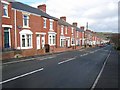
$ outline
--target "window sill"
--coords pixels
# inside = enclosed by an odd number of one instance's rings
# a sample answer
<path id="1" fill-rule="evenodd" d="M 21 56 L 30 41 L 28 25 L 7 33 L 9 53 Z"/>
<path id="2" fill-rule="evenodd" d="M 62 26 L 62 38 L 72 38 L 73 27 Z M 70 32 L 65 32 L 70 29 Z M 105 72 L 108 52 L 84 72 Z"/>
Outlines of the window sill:
<path id="1" fill-rule="evenodd" d="M 53 29 L 49 29 L 51 31 L 55 31 Z"/>
<path id="2" fill-rule="evenodd" d="M 42 27 L 45 29 L 46 29 L 46 27 Z"/>
<path id="3" fill-rule="evenodd" d="M 51 46 L 55 46 L 57 44 L 48 44 Z"/>
<path id="4" fill-rule="evenodd" d="M 29 28 L 30 30 L 30 27 L 28 26 L 24 26 L 21 28 Z"/>
<path id="5" fill-rule="evenodd" d="M 71 44 L 71 46 L 75 46 L 75 44 Z"/>
<path id="6" fill-rule="evenodd" d="M 32 49 L 34 47 L 19 47 L 16 49 Z"/>
<path id="7" fill-rule="evenodd" d="M 60 34 L 63 36 L 65 34 Z"/>
<path id="8" fill-rule="evenodd" d="M 5 16 L 1 16 L 5 18 L 9 18 L 11 17 Z"/>

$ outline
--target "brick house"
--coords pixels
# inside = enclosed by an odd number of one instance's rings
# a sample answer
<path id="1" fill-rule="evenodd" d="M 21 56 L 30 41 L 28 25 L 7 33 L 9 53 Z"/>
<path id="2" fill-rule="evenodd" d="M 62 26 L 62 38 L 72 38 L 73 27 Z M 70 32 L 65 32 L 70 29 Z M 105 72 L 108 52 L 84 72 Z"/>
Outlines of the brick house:
<path id="1" fill-rule="evenodd" d="M 84 26 L 81 26 L 79 29 L 77 26 L 77 22 L 74 22 L 72 25 L 67 22 L 66 21 L 66 17 L 64 16 L 59 19 L 49 15 L 49 14 L 46 13 L 46 4 L 40 5 L 36 8 L 30 6 L 19 2 L 9 2 L 5 0 L 2 0 L 2 26 L 1 24 L 2 30 L 1 29 L 2 35 L 2 45 L 1 45 L 3 52 L 2 56 L 4 60 L 5 59 L 17 57 L 22 57 L 38 55 L 42 54 L 55 52 L 59 52 L 76 49 L 80 49 L 81 47 L 85 45 L 85 36 L 87 39 L 87 43 L 91 44 L 90 43 L 90 41 L 95 40 L 96 40 L 96 44 L 97 43 L 99 43 L 99 38 L 95 38 L 90 30 L 84 30 Z"/>
<path id="2" fill-rule="evenodd" d="M 12 22 L 12 14 L 11 7 L 12 9 L 11 3 L 7 2 L 9 1 L 3 0 L 2 0 L 0 4 L 1 4 L 2 8 L 1 12 L 2 10 L 1 20 L 2 18 L 1 27 L 1 43 L 0 47 L 2 48 L 2 51 L 11 51 L 12 48 L 14 48 L 14 42 L 13 37 L 14 39 L 14 34 Z M 11 53 L 6 52 L 2 52 L 2 58 L 7 58 L 5 57 L 10 58 L 14 56 L 14 52 L 9 52 Z"/>
<path id="3" fill-rule="evenodd" d="M 92 31 L 87 29 L 85 32 L 86 34 L 86 45 L 88 46 L 92 46 L 93 44 L 93 35 Z"/>
<path id="4" fill-rule="evenodd" d="M 2 1 L 3 9 L 2 26 L 3 27 L 2 30 L 2 49 L 5 50 L 11 49 L 19 50 L 19 53 L 17 54 L 21 54 L 23 56 L 27 56 L 43 54 L 47 51 L 44 49 L 45 44 L 49 44 L 50 46 L 50 50 L 48 50 L 49 53 L 51 49 L 51 48 L 55 47 L 56 43 L 57 19 L 51 16 L 46 13 L 46 5 L 41 5 L 37 7 L 39 8 L 34 8 L 32 7 L 19 2 L 12 2 Z M 15 53 L 16 52 L 13 52 L 13 56 Z M 6 9 L 8 10 L 3 10 Z M 44 10 L 41 10 L 42 9 Z"/>
<path id="5" fill-rule="evenodd" d="M 57 53 L 58 51 L 62 51 L 71 50 L 72 49 L 71 46 L 71 25 L 70 24 L 66 22 L 66 18 L 64 15 L 62 18 L 61 16 L 59 20 L 58 18 L 58 23 L 57 36 L 57 42 L 56 49 Z"/>

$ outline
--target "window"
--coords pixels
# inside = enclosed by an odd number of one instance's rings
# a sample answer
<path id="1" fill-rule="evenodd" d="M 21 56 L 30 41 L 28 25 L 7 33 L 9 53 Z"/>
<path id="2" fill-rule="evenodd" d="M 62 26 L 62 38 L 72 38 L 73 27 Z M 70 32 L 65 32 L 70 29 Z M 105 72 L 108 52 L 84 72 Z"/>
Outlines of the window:
<path id="1" fill-rule="evenodd" d="M 51 45 L 55 45 L 56 42 L 54 41 L 56 41 L 55 34 L 49 34 L 49 44 Z"/>
<path id="2" fill-rule="evenodd" d="M 74 29 L 72 26 L 72 32 L 73 34 L 73 29 Z"/>
<path id="3" fill-rule="evenodd" d="M 46 18 L 44 18 L 44 28 L 46 28 Z"/>
<path id="4" fill-rule="evenodd" d="M 72 45 L 75 44 L 75 40 L 76 39 L 72 38 L 71 43 Z"/>
<path id="5" fill-rule="evenodd" d="M 3 16 L 9 17 L 8 16 L 8 5 L 7 4 L 3 4 Z"/>
<path id="6" fill-rule="evenodd" d="M 29 16 L 27 15 L 23 15 L 23 26 L 25 27 L 29 27 Z"/>
<path id="7" fill-rule="evenodd" d="M 65 33 L 66 35 L 68 31 L 67 30 L 67 25 L 65 28 Z"/>
<path id="8" fill-rule="evenodd" d="M 53 44 L 55 44 L 55 36 L 53 36 Z"/>
<path id="9" fill-rule="evenodd" d="M 61 39 L 60 42 L 60 47 L 64 47 L 64 39 Z"/>
<path id="10" fill-rule="evenodd" d="M 32 35 L 33 33 L 29 30 L 24 30 L 20 31 L 20 39 L 21 47 L 20 45 L 21 49 L 27 49 L 32 48 Z"/>
<path id="11" fill-rule="evenodd" d="M 48 44 L 52 44 L 52 40 L 50 35 L 49 38 L 50 36 L 50 43 Z"/>
<path id="12" fill-rule="evenodd" d="M 25 35 L 22 35 L 22 47 L 25 47 Z"/>
<path id="13" fill-rule="evenodd" d="M 78 34 L 79 32 L 77 30 L 77 37 L 78 39 Z"/>
<path id="14" fill-rule="evenodd" d="M 10 39 L 10 29 L 8 28 L 4 28 L 4 48 L 10 48 L 10 42 L 11 44 Z"/>
<path id="15" fill-rule="evenodd" d="M 26 35 L 27 37 L 27 47 L 31 47 L 31 35 Z"/>
<path id="16" fill-rule="evenodd" d="M 22 36 L 22 47 L 31 47 L 32 45 L 32 38 L 31 40 L 32 36 L 33 35 L 27 34 L 23 35 Z"/>
<path id="17" fill-rule="evenodd" d="M 61 35 L 64 35 L 64 26 L 61 26 Z"/>
<path id="18" fill-rule="evenodd" d="M 50 21 L 50 30 L 53 30 L 53 21 Z"/>

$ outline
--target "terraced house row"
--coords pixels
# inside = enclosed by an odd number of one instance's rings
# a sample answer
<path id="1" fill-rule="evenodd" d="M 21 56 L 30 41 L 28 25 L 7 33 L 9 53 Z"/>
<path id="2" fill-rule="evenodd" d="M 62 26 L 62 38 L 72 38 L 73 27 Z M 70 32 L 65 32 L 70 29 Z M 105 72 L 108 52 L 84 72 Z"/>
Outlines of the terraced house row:
<path id="1" fill-rule="evenodd" d="M 83 26 L 79 27 L 77 26 L 77 22 L 73 22 L 73 24 L 72 25 L 67 22 L 66 21 L 66 17 L 64 16 L 60 17 L 60 19 L 57 18 L 49 15 L 49 14 L 46 13 L 46 6 L 45 4 L 37 6 L 39 7 L 37 8 L 35 8 L 19 2 L 11 2 L 6 0 L 2 0 L 1 2 L 2 8 L 2 20 L 1 31 L 2 37 L 1 39 L 2 43 L 0 46 L 3 52 L 2 54 L 2 58 L 5 59 L 17 57 L 23 57 L 30 56 L 39 55 L 47 53 L 59 52 L 76 49 L 80 49 L 81 48 L 85 45 L 93 45 L 100 44 L 101 40 L 95 34 L 95 33 L 90 30 L 85 30 L 85 27 Z"/>

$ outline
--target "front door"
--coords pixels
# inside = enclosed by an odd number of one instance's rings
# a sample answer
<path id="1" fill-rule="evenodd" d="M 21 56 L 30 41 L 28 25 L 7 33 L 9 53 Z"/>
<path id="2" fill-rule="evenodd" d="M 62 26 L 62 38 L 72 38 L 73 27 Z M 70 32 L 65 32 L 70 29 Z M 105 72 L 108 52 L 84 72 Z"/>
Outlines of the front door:
<path id="1" fill-rule="evenodd" d="M 40 49 L 40 35 L 37 35 L 36 41 L 37 43 L 37 49 Z"/>
<path id="2" fill-rule="evenodd" d="M 4 28 L 4 48 L 10 48 L 10 37 L 9 28 Z"/>
<path id="3" fill-rule="evenodd" d="M 70 47 L 70 39 L 68 39 L 68 47 Z"/>
<path id="4" fill-rule="evenodd" d="M 42 35 L 42 50 L 44 48 L 45 42 L 45 37 L 46 36 Z"/>

